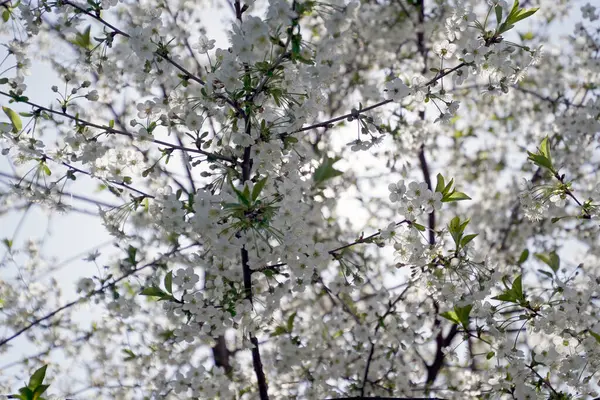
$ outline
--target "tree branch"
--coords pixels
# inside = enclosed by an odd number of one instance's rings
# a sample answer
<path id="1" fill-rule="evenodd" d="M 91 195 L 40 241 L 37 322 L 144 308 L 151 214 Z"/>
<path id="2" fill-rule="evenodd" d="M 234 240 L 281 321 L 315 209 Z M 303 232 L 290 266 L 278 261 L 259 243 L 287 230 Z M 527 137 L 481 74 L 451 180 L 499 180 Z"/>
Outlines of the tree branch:
<path id="1" fill-rule="evenodd" d="M 70 302 L 58 308 L 42 317 L 36 319 L 24 327 L 15 332 L 14 334 L 0 341 L 0 347 L 1 347 L 34 327 L 51 318 L 57 314 L 89 299 L 96 295 L 103 293 L 105 290 L 113 287 L 123 280 L 149 267 L 154 266 L 162 261 L 166 258 L 181 250 L 180 248 L 175 248 L 152 262 L 132 270 L 114 279 L 110 282 L 103 285 L 98 289 L 93 291 L 86 295 Z"/>
<path id="2" fill-rule="evenodd" d="M 309 130 L 320 127 L 326 127 L 333 123 L 341 121 L 346 119 L 349 117 L 354 117 L 358 114 L 361 114 L 377 108 L 390 103 L 394 100 L 388 99 L 377 103 L 365 108 L 351 112 L 341 116 L 335 117 L 326 121 L 321 122 L 308 126 L 299 129 L 291 132 L 279 134 L 282 136 L 289 135 Z M 444 77 L 468 64 L 462 62 L 452 68 L 441 71 L 433 78 L 424 84 L 424 86 L 428 86 L 433 84 Z"/>
<path id="3" fill-rule="evenodd" d="M 123 135 L 132 138 L 136 136 L 129 132 L 90 122 L 62 111 L 54 110 L 29 101 L 21 101 L 18 103 L 24 103 L 43 111 L 64 117 L 72 120 L 79 124 L 103 130 L 107 133 Z M 208 157 L 232 163 L 236 163 L 234 159 L 218 154 L 209 152 L 199 149 L 190 148 L 155 139 L 150 139 L 151 142 L 162 145 L 174 150 L 177 150 L 205 155 Z M 6 92 L 0 91 L 0 94 L 14 99 L 14 96 Z"/>

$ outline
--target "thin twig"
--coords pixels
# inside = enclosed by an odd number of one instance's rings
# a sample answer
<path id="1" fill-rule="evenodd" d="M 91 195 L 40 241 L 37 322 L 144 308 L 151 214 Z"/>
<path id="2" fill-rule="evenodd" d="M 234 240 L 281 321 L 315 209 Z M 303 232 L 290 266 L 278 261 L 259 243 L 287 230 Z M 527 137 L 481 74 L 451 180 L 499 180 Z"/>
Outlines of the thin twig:
<path id="1" fill-rule="evenodd" d="M 40 110 L 67 118 L 72 120 L 79 124 L 103 130 L 107 133 L 123 135 L 132 138 L 137 137 L 134 134 L 126 131 L 117 129 L 87 121 L 80 118 L 64 112 L 48 108 L 29 101 L 20 100 L 19 102 L 22 103 L 27 104 Z M 208 157 L 232 163 L 236 163 L 234 159 L 218 154 L 204 151 L 204 150 L 185 147 L 155 139 L 150 139 L 151 142 L 162 145 L 174 150 L 202 154 Z M 0 94 L 14 99 L 14 96 L 6 92 L 0 91 Z"/>
<path id="2" fill-rule="evenodd" d="M 89 299 L 96 295 L 103 293 L 105 290 L 113 287 L 123 280 L 149 267 L 154 266 L 181 249 L 176 248 L 153 261 L 140 267 L 133 269 L 108 283 L 103 284 L 99 289 L 95 290 L 84 296 L 72 301 L 37 319 L 17 331 L 12 335 L 0 341 L 0 348 L 12 340 L 18 337 L 30 329 L 53 317 L 57 314 Z"/>

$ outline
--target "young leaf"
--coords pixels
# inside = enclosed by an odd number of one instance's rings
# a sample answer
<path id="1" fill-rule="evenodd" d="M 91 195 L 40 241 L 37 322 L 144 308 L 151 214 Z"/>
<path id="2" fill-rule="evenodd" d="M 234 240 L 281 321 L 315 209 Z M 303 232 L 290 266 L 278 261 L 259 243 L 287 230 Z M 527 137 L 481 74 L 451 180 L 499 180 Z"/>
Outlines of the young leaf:
<path id="1" fill-rule="evenodd" d="M 509 289 L 501 294 L 492 298 L 493 299 L 497 300 L 510 302 L 514 303 L 518 303 L 516 296 Z"/>
<path id="2" fill-rule="evenodd" d="M 521 300 L 525 299 L 522 287 L 522 275 L 518 275 L 513 282 L 512 286 L 512 290 L 515 294 L 517 298 L 517 299 Z"/>
<path id="3" fill-rule="evenodd" d="M 33 395 L 32 400 L 43 400 L 43 398 L 41 396 L 47 389 L 50 385 L 39 385 L 34 391 Z"/>
<path id="4" fill-rule="evenodd" d="M 553 275 L 550 273 L 541 269 L 538 269 L 537 271 L 551 279 L 553 279 Z"/>
<path id="5" fill-rule="evenodd" d="M 43 162 L 40 166 L 40 167 L 45 174 L 45 175 L 49 176 L 51 175 L 51 171 L 49 167 L 44 163 Z"/>
<path id="6" fill-rule="evenodd" d="M 33 391 L 34 391 L 43 383 L 45 376 L 47 368 L 47 365 L 44 365 L 33 373 L 30 378 L 28 385 L 28 388 Z"/>
<path id="7" fill-rule="evenodd" d="M 294 312 L 288 317 L 287 324 L 287 331 L 291 333 L 293 331 L 294 321 L 297 314 L 298 313 Z"/>
<path id="8" fill-rule="evenodd" d="M 413 222 L 411 225 L 412 226 L 416 229 L 422 232 L 426 230 L 426 227 L 420 224 L 416 223 Z"/>
<path id="9" fill-rule="evenodd" d="M 436 176 L 437 180 L 435 191 L 436 192 L 442 192 L 442 194 L 445 187 L 445 184 L 444 179 L 442 175 L 438 173 L 437 178 Z"/>
<path id="10" fill-rule="evenodd" d="M 498 26 L 499 25 L 501 24 L 502 18 L 503 10 L 502 6 L 498 4 L 498 5 L 495 6 L 495 13 Z"/>
<path id="11" fill-rule="evenodd" d="M 525 249 L 521 254 L 517 263 L 520 265 L 521 264 L 522 264 L 528 259 L 529 255 L 529 250 L 527 249 Z"/>
<path id="12" fill-rule="evenodd" d="M 461 325 L 466 329 L 468 329 L 469 321 L 469 315 L 472 309 L 473 305 L 468 305 L 464 307 L 459 307 L 455 306 L 453 310 L 441 313 L 440 316 L 441 316 L 459 325 Z"/>
<path id="13" fill-rule="evenodd" d="M 464 236 L 461 240 L 461 247 L 464 247 L 469 243 L 476 237 L 479 235 L 477 234 L 471 234 Z"/>
<path id="14" fill-rule="evenodd" d="M 492 299 L 510 302 L 519 304 L 525 301 L 525 296 L 522 287 L 522 275 L 518 275 L 515 279 L 509 289 L 505 279 L 503 278 L 504 285 L 508 288 L 504 292 L 497 296 Z"/>
<path id="15" fill-rule="evenodd" d="M 152 296 L 157 297 L 168 296 L 168 294 L 164 292 L 164 291 L 157 287 L 147 287 L 149 288 L 145 288 L 141 291 L 140 295 L 147 296 Z"/>
<path id="16" fill-rule="evenodd" d="M 465 227 L 466 227 L 470 220 L 468 219 L 463 222 L 461 222 L 459 217 L 454 217 L 450 222 L 448 226 L 451 235 L 454 241 L 457 246 L 461 243 Z"/>
<path id="17" fill-rule="evenodd" d="M 248 184 L 245 184 L 242 193 L 243 197 L 248 200 L 249 204 L 250 194 L 250 190 Z"/>
<path id="18" fill-rule="evenodd" d="M 172 271 L 169 271 L 166 275 L 164 279 L 164 285 L 168 293 L 172 293 L 172 275 L 173 275 Z"/>
<path id="19" fill-rule="evenodd" d="M 236 194 L 240 202 L 247 207 L 250 207 L 250 199 L 243 194 L 242 191 L 238 190 L 233 184 L 233 183 L 230 176 L 228 180 L 228 181 L 232 189 Z M 245 186 L 246 190 L 247 186 Z"/>
<path id="20" fill-rule="evenodd" d="M 334 178 L 343 174 L 343 172 L 336 170 L 333 166 L 340 158 L 333 158 L 325 157 L 321 164 L 315 171 L 313 175 L 313 180 L 317 186 L 321 184 L 326 180 Z"/>
<path id="21" fill-rule="evenodd" d="M 545 137 L 542 141 L 539 148 L 540 154 L 547 158 L 549 160 L 551 160 L 550 149 L 549 141 L 548 137 Z"/>
<path id="22" fill-rule="evenodd" d="M 259 196 L 266 183 L 268 178 L 266 177 L 256 183 L 253 188 L 252 193 L 252 200 L 254 203 Z"/>
<path id="23" fill-rule="evenodd" d="M 557 253 L 553 251 L 554 252 L 548 253 L 550 254 L 544 253 L 539 253 L 535 254 L 535 257 L 547 265 L 556 273 L 560 267 L 560 259 Z"/>
<path id="24" fill-rule="evenodd" d="M 10 119 L 11 123 L 13 126 L 13 132 L 19 132 L 22 128 L 22 122 L 18 114 L 13 110 L 7 107 L 2 106 L 2 108 L 4 112 L 8 117 Z"/>
<path id="25" fill-rule="evenodd" d="M 443 194 L 447 194 L 451 189 L 454 183 L 454 179 L 452 178 L 448 184 L 445 187 L 442 191 Z"/>
<path id="26" fill-rule="evenodd" d="M 129 349 L 122 349 L 122 351 L 126 356 L 125 358 L 124 356 L 124 361 L 130 361 L 136 358 L 137 358 L 137 356 L 134 352 Z"/>
<path id="27" fill-rule="evenodd" d="M 473 307 L 472 305 L 468 305 L 464 307 L 454 307 L 455 312 L 461 324 L 465 329 L 466 330 L 468 329 L 469 321 L 469 316 L 471 311 Z"/>
<path id="28" fill-rule="evenodd" d="M 137 252 L 137 248 L 131 245 L 130 244 L 127 250 L 127 257 L 126 261 L 128 261 L 132 266 L 137 264 L 136 258 Z"/>
<path id="29" fill-rule="evenodd" d="M 442 202 L 448 202 L 466 200 L 472 200 L 469 196 L 464 193 L 456 191 L 454 191 L 449 194 L 445 195 L 442 199 Z"/>
<path id="30" fill-rule="evenodd" d="M 542 155 L 529 152 L 527 152 L 528 154 L 528 160 L 532 162 L 536 165 L 540 167 L 545 168 L 551 171 L 552 172 L 554 172 L 554 168 L 551 161 L 546 157 Z"/>
<path id="31" fill-rule="evenodd" d="M 76 37 L 73 41 L 73 43 L 82 48 L 86 50 L 90 50 L 94 47 L 93 46 L 91 42 L 91 34 L 90 36 L 91 29 L 91 25 L 89 25 L 85 30 L 83 33 L 76 33 Z"/>
<path id="32" fill-rule="evenodd" d="M 460 324 L 461 322 L 456 313 L 453 309 L 452 311 L 448 311 L 446 312 L 440 313 L 440 317 L 441 316 L 447 319 L 456 324 Z"/>
<path id="33" fill-rule="evenodd" d="M 280 336 L 287 333 L 287 331 L 286 327 L 282 326 L 277 326 L 270 336 L 273 337 Z"/>

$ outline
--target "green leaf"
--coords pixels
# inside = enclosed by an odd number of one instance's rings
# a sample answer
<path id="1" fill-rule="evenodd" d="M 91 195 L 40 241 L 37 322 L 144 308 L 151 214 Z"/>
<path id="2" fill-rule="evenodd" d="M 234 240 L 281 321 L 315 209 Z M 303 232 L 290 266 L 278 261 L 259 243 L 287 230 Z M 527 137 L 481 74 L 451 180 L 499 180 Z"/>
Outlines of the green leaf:
<path id="1" fill-rule="evenodd" d="M 35 390 L 33 394 L 32 400 L 42 400 L 42 399 L 41 395 L 45 392 L 50 385 L 39 385 Z"/>
<path id="2" fill-rule="evenodd" d="M 161 289 L 157 287 L 147 287 L 149 288 L 145 288 L 141 291 L 140 295 L 147 296 L 153 296 L 158 297 L 167 296 L 168 294 L 166 293 Z"/>
<path id="3" fill-rule="evenodd" d="M 287 333 L 287 331 L 286 327 L 282 326 L 277 326 L 270 336 L 273 337 L 280 336 Z"/>
<path id="4" fill-rule="evenodd" d="M 167 294 L 166 293 L 157 300 L 159 301 L 177 301 L 173 295 Z"/>
<path id="5" fill-rule="evenodd" d="M 499 34 L 504 33 L 514 28 L 514 25 L 510 24 L 507 24 L 505 21 L 500 27 Z"/>
<path id="6" fill-rule="evenodd" d="M 275 275 L 275 272 L 271 269 L 266 269 L 262 270 L 263 273 L 266 277 L 271 278 Z"/>
<path id="7" fill-rule="evenodd" d="M 172 278 L 173 274 L 172 271 L 169 271 L 166 275 L 164 279 L 164 285 L 168 293 L 172 293 Z"/>
<path id="8" fill-rule="evenodd" d="M 250 190 L 248 185 L 246 184 L 245 184 L 243 189 L 242 194 L 244 197 L 244 198 L 249 200 L 250 198 Z"/>
<path id="9" fill-rule="evenodd" d="M 492 298 L 493 299 L 497 300 L 510 302 L 514 303 L 518 303 L 517 299 L 514 294 L 510 291 L 506 291 L 501 294 Z"/>
<path id="10" fill-rule="evenodd" d="M 553 251 L 553 252 L 550 253 L 550 263 L 549 265 L 555 273 L 557 272 L 560 267 L 560 259 L 557 253 Z"/>
<path id="11" fill-rule="evenodd" d="M 518 11 L 519 7 L 519 0 L 515 0 L 513 4 L 513 6 L 510 12 L 509 13 L 509 17 Z"/>
<path id="12" fill-rule="evenodd" d="M 43 163 L 39 165 L 41 166 L 40 167 L 44 173 L 48 176 L 52 175 L 51 174 L 51 171 L 47 164 Z"/>
<path id="13" fill-rule="evenodd" d="M 335 332 L 332 336 L 333 339 L 337 338 L 343 335 L 344 331 L 343 330 L 339 330 Z"/>
<path id="14" fill-rule="evenodd" d="M 22 128 L 22 122 L 19 116 L 15 111 L 10 108 L 6 107 L 3 106 L 2 108 L 4 112 L 8 117 L 10 119 L 11 123 L 13 126 L 13 132 L 19 132 Z"/>
<path id="15" fill-rule="evenodd" d="M 420 224 L 416 223 L 415 224 L 414 222 L 410 225 L 416 228 L 418 230 L 422 232 L 426 230 L 426 227 Z"/>
<path id="16" fill-rule="evenodd" d="M 524 296 L 522 286 L 522 275 L 518 275 L 513 282 L 512 287 L 513 292 L 514 292 L 518 299 L 520 299 L 524 300 Z"/>
<path id="17" fill-rule="evenodd" d="M 444 190 L 445 184 L 444 179 L 442 175 L 438 173 L 436 178 L 437 180 L 435 191 L 435 192 L 439 192 L 443 193 L 443 188 Z"/>
<path id="18" fill-rule="evenodd" d="M 463 192 L 454 191 L 451 193 L 446 195 L 442 198 L 442 202 L 448 202 L 466 200 L 471 200 L 471 198 Z"/>
<path id="19" fill-rule="evenodd" d="M 5 9 L 2 13 L 2 18 L 3 22 L 7 22 L 10 18 L 10 14 L 11 15 L 9 10 Z"/>
<path id="20" fill-rule="evenodd" d="M 519 258 L 517 263 L 520 265 L 521 264 L 522 264 L 528 259 L 529 255 L 529 251 L 528 249 L 524 249 Z"/>
<path id="21" fill-rule="evenodd" d="M 137 263 L 136 258 L 137 252 L 137 248 L 136 248 L 131 245 L 128 246 L 127 253 L 128 257 L 126 260 L 132 265 L 136 265 Z"/>
<path id="22" fill-rule="evenodd" d="M 465 330 L 468 329 L 469 321 L 469 316 L 471 311 L 473 307 L 472 305 L 468 305 L 464 307 L 454 307 L 455 312 L 461 324 L 465 329 Z"/>
<path id="23" fill-rule="evenodd" d="M 91 25 L 89 25 L 85 30 L 83 33 L 77 33 L 75 38 L 72 43 L 86 50 L 90 50 L 94 47 L 93 46 L 91 42 L 91 34 L 90 36 L 91 29 Z"/>
<path id="24" fill-rule="evenodd" d="M 313 175 L 313 180 L 317 186 L 321 184 L 327 180 L 334 178 L 343 174 L 344 173 L 336 169 L 332 166 L 341 158 L 330 158 L 326 156 L 319 167 L 315 171 Z"/>
<path id="25" fill-rule="evenodd" d="M 469 316 L 473 306 L 472 305 L 468 305 L 464 307 L 459 307 L 455 306 L 453 310 L 442 313 L 439 315 L 457 324 L 462 325 L 466 329 L 468 329 L 469 321 Z"/>
<path id="26" fill-rule="evenodd" d="M 293 331 L 294 321 L 297 314 L 298 313 L 294 312 L 288 317 L 287 322 L 287 331 L 291 333 Z"/>
<path id="27" fill-rule="evenodd" d="M 591 336 L 595 338 L 598 343 L 600 343 L 600 334 L 598 334 L 590 330 L 589 332 Z"/>
<path id="28" fill-rule="evenodd" d="M 297 34 L 293 35 L 292 35 L 291 39 L 292 45 L 292 59 L 293 59 L 300 54 L 301 37 L 303 37 L 301 35 Z"/>
<path id="29" fill-rule="evenodd" d="M 551 221 L 553 224 L 563 219 L 572 218 L 572 217 L 567 215 L 565 216 L 559 217 L 555 217 L 551 218 Z"/>
<path id="30" fill-rule="evenodd" d="M 7 397 L 10 398 L 25 400 L 31 400 L 33 396 L 33 391 L 26 387 L 24 387 L 19 389 L 20 394 L 16 394 L 10 395 Z"/>
<path id="31" fill-rule="evenodd" d="M 442 191 L 443 194 L 447 194 L 451 189 L 454 183 L 454 179 L 452 178 L 450 181 Z"/>
<path id="32" fill-rule="evenodd" d="M 151 167 L 147 169 L 142 172 L 142 177 L 146 177 L 153 171 L 154 167 Z"/>
<path id="33" fill-rule="evenodd" d="M 509 289 L 506 283 L 506 277 L 502 279 L 504 283 L 507 288 L 503 293 L 492 298 L 498 300 L 511 302 L 519 304 L 525 302 L 525 296 L 523 292 L 522 285 L 522 275 L 518 275 L 513 282 Z"/>
<path id="34" fill-rule="evenodd" d="M 495 6 L 495 11 L 496 19 L 498 26 L 501 24 L 502 18 L 503 10 L 502 6 L 498 5 Z"/>
<path id="35" fill-rule="evenodd" d="M 461 322 L 457 315 L 455 311 L 449 311 L 441 313 L 439 315 L 447 319 L 456 324 L 460 324 Z"/>
<path id="36" fill-rule="evenodd" d="M 247 207 L 250 207 L 250 201 L 249 197 L 246 197 L 243 192 L 237 189 L 233 184 L 233 183 L 230 176 L 228 180 L 230 185 L 230 186 L 237 196 L 239 201 L 244 205 Z M 244 189 L 247 189 L 246 185 Z M 249 193 L 249 189 L 248 188 L 248 193 Z"/>
<path id="37" fill-rule="evenodd" d="M 540 8 L 532 8 L 530 9 L 521 9 L 519 10 L 515 13 L 511 13 L 507 19 L 505 23 L 513 25 L 516 23 L 529 17 L 539 10 L 538 9 Z"/>
<path id="38" fill-rule="evenodd" d="M 537 271 L 551 279 L 553 278 L 553 275 L 550 273 L 541 269 L 538 269 Z"/>
<path id="39" fill-rule="evenodd" d="M 122 351 L 126 356 L 125 358 L 124 356 L 124 361 L 130 361 L 138 357 L 137 356 L 133 351 L 132 351 L 128 349 L 122 349 Z"/>
<path id="40" fill-rule="evenodd" d="M 540 167 L 546 168 L 552 172 L 555 172 L 551 158 L 550 145 L 548 137 L 545 137 L 540 144 L 537 153 L 527 152 L 528 156 L 528 160 L 532 161 L 532 162 Z"/>
<path id="41" fill-rule="evenodd" d="M 491 351 L 487 353 L 486 358 L 488 360 L 492 359 L 495 355 L 495 352 L 493 351 Z"/>
<path id="42" fill-rule="evenodd" d="M 28 385 L 28 388 L 33 391 L 34 391 L 43 383 L 45 376 L 47 368 L 47 365 L 44 365 L 33 373 L 30 378 Z"/>
<path id="43" fill-rule="evenodd" d="M 539 148 L 541 155 L 545 156 L 548 160 L 551 160 L 550 149 L 549 141 L 548 137 L 545 137 L 542 141 Z"/>
<path id="44" fill-rule="evenodd" d="M 547 158 L 545 156 L 528 152 L 528 160 L 540 167 L 546 168 L 551 171 L 555 170 L 554 169 L 552 164 L 550 160 Z"/>
<path id="45" fill-rule="evenodd" d="M 538 259 L 547 265 L 556 273 L 560 267 L 560 259 L 557 253 L 553 251 L 550 253 L 539 253 L 535 254 L 536 258 Z"/>
<path id="46" fill-rule="evenodd" d="M 450 222 L 448 226 L 449 230 L 450 233 L 456 244 L 460 243 L 460 240 L 462 235 L 462 231 L 460 229 L 460 218 L 458 217 L 454 217 Z"/>
<path id="47" fill-rule="evenodd" d="M 470 235 L 465 235 L 461 240 L 461 247 L 464 247 L 476 237 L 479 235 L 477 234 L 468 234 Z"/>
<path id="48" fill-rule="evenodd" d="M 526 41 L 534 39 L 535 36 L 534 36 L 533 32 L 525 32 L 527 33 L 519 34 L 521 40 Z"/>
<path id="49" fill-rule="evenodd" d="M 463 236 L 464 230 L 470 221 L 470 219 L 466 219 L 466 220 L 461 222 L 460 218 L 457 216 L 452 219 L 448 225 L 448 229 L 456 245 L 459 246 L 461 242 Z"/>
<path id="50" fill-rule="evenodd" d="M 266 183 L 268 178 L 266 177 L 256 183 L 253 188 L 252 193 L 252 201 L 256 201 L 256 200 L 259 196 Z"/>

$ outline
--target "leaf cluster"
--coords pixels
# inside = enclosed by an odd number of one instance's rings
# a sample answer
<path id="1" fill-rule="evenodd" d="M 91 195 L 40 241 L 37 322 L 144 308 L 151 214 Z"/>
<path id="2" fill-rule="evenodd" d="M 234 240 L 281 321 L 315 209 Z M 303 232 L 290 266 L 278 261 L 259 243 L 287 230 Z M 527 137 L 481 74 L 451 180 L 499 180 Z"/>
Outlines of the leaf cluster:
<path id="1" fill-rule="evenodd" d="M 30 378 L 29 383 L 25 386 L 19 389 L 19 394 L 12 394 L 8 396 L 9 399 L 32 400 L 46 400 L 42 395 L 47 389 L 50 386 L 43 383 L 46 373 L 47 365 L 44 365 L 33 373 Z"/>

